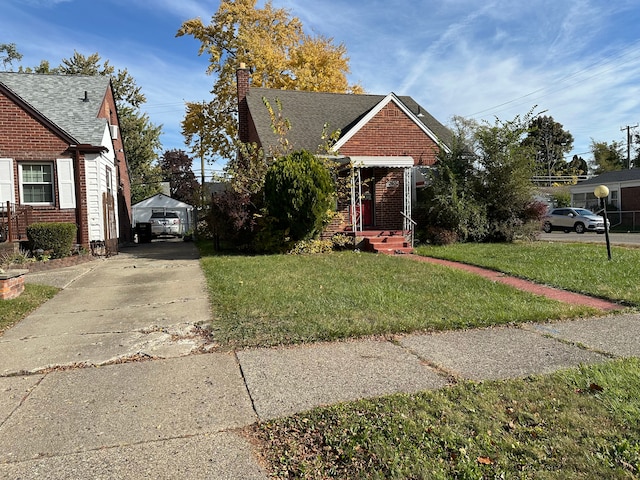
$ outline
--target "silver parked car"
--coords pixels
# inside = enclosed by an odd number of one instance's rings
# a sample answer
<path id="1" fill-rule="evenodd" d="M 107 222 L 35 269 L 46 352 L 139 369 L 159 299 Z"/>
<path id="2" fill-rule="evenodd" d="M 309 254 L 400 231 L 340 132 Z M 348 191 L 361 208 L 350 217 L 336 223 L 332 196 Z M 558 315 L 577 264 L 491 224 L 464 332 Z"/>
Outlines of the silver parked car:
<path id="1" fill-rule="evenodd" d="M 182 236 L 182 227 L 178 213 L 166 211 L 168 212 L 153 212 L 149 221 L 151 224 L 151 234 L 155 237 L 162 235 L 168 235 L 180 237 Z"/>
<path id="2" fill-rule="evenodd" d="M 567 233 L 571 231 L 581 234 L 587 231 L 594 231 L 598 233 L 605 233 L 604 218 L 595 214 L 589 210 L 580 208 L 564 207 L 550 210 L 548 214 L 544 217 L 543 229 L 547 234 L 554 230 L 561 230 Z"/>

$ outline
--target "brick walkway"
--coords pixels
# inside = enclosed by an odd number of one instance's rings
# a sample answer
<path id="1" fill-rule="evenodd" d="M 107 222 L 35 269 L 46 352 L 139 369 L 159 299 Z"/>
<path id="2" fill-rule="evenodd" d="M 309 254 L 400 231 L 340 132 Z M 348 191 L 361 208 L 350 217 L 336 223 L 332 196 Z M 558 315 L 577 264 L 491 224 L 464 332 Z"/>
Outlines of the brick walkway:
<path id="1" fill-rule="evenodd" d="M 414 255 L 407 256 L 421 262 L 443 265 L 448 267 L 463 270 L 484 277 L 493 281 L 509 285 L 518 289 L 559 301 L 576 305 L 583 305 L 606 311 L 622 310 L 623 306 L 614 302 L 550 287 L 519 278 L 513 277 L 503 273 L 479 267 L 458 262 Z"/>

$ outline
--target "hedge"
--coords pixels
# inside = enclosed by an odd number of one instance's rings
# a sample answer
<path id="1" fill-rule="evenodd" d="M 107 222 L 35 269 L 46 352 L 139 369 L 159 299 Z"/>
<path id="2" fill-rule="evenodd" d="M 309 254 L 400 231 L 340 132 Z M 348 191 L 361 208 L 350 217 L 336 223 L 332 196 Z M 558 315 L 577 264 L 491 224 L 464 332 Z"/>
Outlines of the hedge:
<path id="1" fill-rule="evenodd" d="M 27 235 L 30 245 L 31 251 L 41 250 L 51 253 L 51 258 L 63 258 L 71 255 L 75 238 L 77 234 L 77 226 L 72 223 L 53 222 L 55 223 L 36 223 L 32 224 L 27 227 Z"/>

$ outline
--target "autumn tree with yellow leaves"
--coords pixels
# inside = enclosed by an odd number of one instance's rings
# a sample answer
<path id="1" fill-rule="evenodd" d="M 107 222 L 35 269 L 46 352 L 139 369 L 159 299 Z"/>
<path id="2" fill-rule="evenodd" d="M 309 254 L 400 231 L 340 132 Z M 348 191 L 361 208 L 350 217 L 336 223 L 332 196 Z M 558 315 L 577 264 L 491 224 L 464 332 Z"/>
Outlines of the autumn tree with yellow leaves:
<path id="1" fill-rule="evenodd" d="M 349 62 L 344 44 L 334 45 L 333 39 L 320 36 L 312 36 L 305 33 L 301 21 L 284 8 L 274 8 L 271 2 L 267 1 L 263 8 L 256 8 L 256 0 L 222 0 L 218 10 L 212 17 L 209 25 L 205 25 L 200 18 L 190 19 L 182 24 L 176 36 L 191 36 L 201 43 L 198 54 L 209 56 L 210 63 L 207 72 L 215 77 L 211 101 L 187 102 L 185 118 L 182 123 L 182 132 L 194 155 L 199 158 L 217 158 L 230 159 L 235 157 L 237 132 L 236 70 L 242 62 L 251 68 L 251 86 L 281 89 L 346 93 L 362 93 L 360 85 L 350 85 L 346 77 L 349 72 Z"/>

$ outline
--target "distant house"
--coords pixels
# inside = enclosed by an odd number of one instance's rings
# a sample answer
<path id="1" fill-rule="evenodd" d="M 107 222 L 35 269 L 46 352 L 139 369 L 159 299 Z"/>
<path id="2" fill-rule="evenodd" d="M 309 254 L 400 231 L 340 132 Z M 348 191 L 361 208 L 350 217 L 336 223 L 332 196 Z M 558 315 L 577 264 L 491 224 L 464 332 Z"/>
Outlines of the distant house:
<path id="1" fill-rule="evenodd" d="M 640 226 L 640 169 L 627 169 L 619 171 L 607 172 L 582 182 L 570 188 L 573 206 L 595 210 L 599 208 L 599 203 L 594 194 L 595 187 L 599 185 L 606 185 L 610 192 L 607 203 L 616 207 L 621 213 L 611 215 L 612 225 L 619 224 L 635 227 Z"/>
<path id="2" fill-rule="evenodd" d="M 130 180 L 119 127 L 119 120 L 110 79 L 104 76 L 52 75 L 0 72 L 0 224 L 11 241 L 26 241 L 26 225 L 37 222 L 72 222 L 78 226 L 77 243 L 87 248 L 97 245 L 109 252 L 117 251 L 118 242 L 131 241 L 131 219 Z"/>
<path id="3" fill-rule="evenodd" d="M 610 191 L 608 203 L 616 206 L 619 210 L 628 211 L 640 211 L 640 169 L 625 169 L 625 170 L 606 172 L 597 176 L 592 177 L 573 186 L 570 189 L 572 197 L 572 205 L 577 207 L 590 208 L 597 206 L 598 201 L 593 192 L 596 186 L 601 185 L 606 185 Z"/>
<path id="4" fill-rule="evenodd" d="M 352 194 L 350 204 L 338 205 L 341 216 L 328 228 L 328 232 L 404 231 L 412 230 L 411 217 L 416 185 L 424 180 L 419 171 L 434 164 L 440 148 L 450 148 L 451 132 L 410 97 L 390 93 L 386 95 L 361 95 L 254 88 L 249 85 L 250 71 L 242 66 L 237 71 L 239 134 L 240 142 L 255 142 L 268 153 L 270 147 L 277 145 L 278 138 L 271 127 L 271 118 L 264 102 L 265 98 L 275 111 L 279 102 L 282 108 L 281 115 L 292 124 L 286 136 L 294 150 L 307 150 L 314 154 L 327 141 L 322 139 L 323 133 L 340 132 L 337 142 L 332 147 L 338 161 L 353 168 Z"/>

